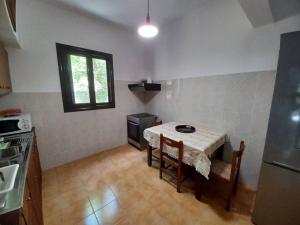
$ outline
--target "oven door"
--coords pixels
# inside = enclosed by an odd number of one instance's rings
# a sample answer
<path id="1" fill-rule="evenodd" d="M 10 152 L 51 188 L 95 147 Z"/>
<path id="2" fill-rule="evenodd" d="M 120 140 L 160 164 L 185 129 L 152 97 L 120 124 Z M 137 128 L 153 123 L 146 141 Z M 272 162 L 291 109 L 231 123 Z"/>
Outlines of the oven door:
<path id="1" fill-rule="evenodd" d="M 0 120 L 0 135 L 4 135 L 18 133 L 23 129 L 21 128 L 20 127 L 20 120 L 18 119 L 10 119 L 6 120 Z"/>
<path id="2" fill-rule="evenodd" d="M 127 121 L 127 125 L 128 137 L 129 138 L 139 143 L 140 141 L 140 133 L 139 124 L 135 123 L 131 121 Z"/>

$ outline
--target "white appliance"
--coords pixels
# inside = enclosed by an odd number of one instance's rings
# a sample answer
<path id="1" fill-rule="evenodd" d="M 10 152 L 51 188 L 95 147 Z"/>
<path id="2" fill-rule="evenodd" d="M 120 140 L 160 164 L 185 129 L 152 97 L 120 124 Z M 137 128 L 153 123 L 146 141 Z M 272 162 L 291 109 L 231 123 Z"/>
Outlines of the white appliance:
<path id="1" fill-rule="evenodd" d="M 31 115 L 28 113 L 22 113 L 18 114 L 2 116 L 0 118 L 0 136 L 15 134 L 27 132 L 30 132 L 32 128 L 32 126 Z"/>

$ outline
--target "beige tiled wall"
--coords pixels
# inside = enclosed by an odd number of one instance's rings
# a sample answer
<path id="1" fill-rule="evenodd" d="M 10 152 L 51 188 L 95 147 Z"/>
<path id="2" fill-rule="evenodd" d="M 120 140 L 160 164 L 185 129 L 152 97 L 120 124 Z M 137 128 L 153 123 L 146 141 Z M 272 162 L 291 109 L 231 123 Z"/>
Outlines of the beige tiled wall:
<path id="1" fill-rule="evenodd" d="M 155 95 L 148 96 L 146 99 L 146 111 L 159 115 L 164 122 L 172 121 L 193 122 L 207 126 L 216 129 L 222 129 L 226 130 L 229 136 L 229 142 L 224 156 L 229 159 L 231 147 L 237 148 L 240 140 L 245 139 L 247 148 L 242 160 L 241 181 L 247 185 L 255 188 L 257 183 L 264 146 L 265 139 L 274 86 L 275 76 L 275 71 L 267 71 L 265 72 L 259 72 L 227 75 L 211 76 L 163 81 L 162 91 Z"/>
<path id="2" fill-rule="evenodd" d="M 61 164 L 93 154 L 100 151 L 127 143 L 127 132 L 126 117 L 128 114 L 144 112 L 145 107 L 142 101 L 144 96 L 137 96 L 130 91 L 127 86 L 128 81 L 115 81 L 116 108 L 112 109 L 98 110 L 80 112 L 64 113 L 63 109 L 61 93 L 14 93 L 0 98 L 0 109 L 12 107 L 21 107 L 24 112 L 29 112 L 32 114 L 33 124 L 37 129 L 38 143 L 43 169 L 47 169 Z"/>
<path id="3" fill-rule="evenodd" d="M 138 94 L 130 92 L 127 87 L 129 82 L 123 81 L 115 81 L 116 109 L 111 109 L 69 113 L 63 113 L 61 93 L 14 93 L 0 98 L 0 109 L 10 107 L 20 107 L 25 111 L 32 113 L 33 123 L 37 129 L 38 139 L 43 169 L 45 169 L 123 144 L 127 143 L 126 115 L 134 113 L 146 112 L 153 113 L 160 116 L 164 122 L 173 121 L 194 122 L 216 129 L 225 129 L 229 135 L 229 141 L 224 157 L 229 158 L 231 147 L 237 148 L 241 138 L 246 141 L 247 148 L 242 160 L 241 182 L 255 188 L 257 183 L 266 134 L 275 78 L 275 71 L 260 72 L 181 79 L 166 81 L 162 81 L 162 91 L 158 93 Z"/>

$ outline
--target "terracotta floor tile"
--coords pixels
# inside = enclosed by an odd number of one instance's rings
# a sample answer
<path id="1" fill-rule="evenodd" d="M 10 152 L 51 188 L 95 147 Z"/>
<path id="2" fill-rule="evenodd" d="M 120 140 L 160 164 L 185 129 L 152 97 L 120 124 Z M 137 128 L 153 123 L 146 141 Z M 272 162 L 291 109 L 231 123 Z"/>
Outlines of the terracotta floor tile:
<path id="1" fill-rule="evenodd" d="M 52 177 L 56 177 L 56 168 L 52 169 L 51 169 L 44 171 L 43 172 L 42 177 L 43 175 L 43 179 L 51 178 Z"/>
<path id="2" fill-rule="evenodd" d="M 78 172 L 80 175 L 79 176 L 83 182 L 84 182 L 91 179 L 95 179 L 95 178 L 97 179 L 100 175 L 99 170 L 98 172 L 95 165 L 90 165 L 89 167 L 85 168 L 81 168 Z"/>
<path id="3" fill-rule="evenodd" d="M 45 225 L 56 225 L 60 224 L 69 225 L 136 225 L 221 225 L 225 224 L 236 225 L 250 225 L 251 221 L 249 216 L 240 214 L 233 211 L 227 213 L 224 209 L 224 201 L 216 195 L 204 194 L 201 202 L 195 199 L 193 191 L 193 181 L 189 180 L 185 182 L 182 189 L 184 193 L 177 193 L 175 185 L 169 177 L 165 177 L 163 180 L 159 179 L 158 165 L 155 161 L 152 168 L 147 166 L 146 157 L 146 151 L 139 151 L 129 145 L 125 145 L 49 170 L 43 173 L 43 208 Z"/>
<path id="4" fill-rule="evenodd" d="M 107 186 L 102 189 L 101 189 L 88 193 L 89 199 L 94 210 L 95 211 L 96 211 L 116 199 L 116 197 L 113 193 L 111 189 Z"/>
<path id="5" fill-rule="evenodd" d="M 100 175 L 101 180 L 108 185 L 111 185 L 120 181 L 124 178 L 120 172 L 121 171 L 111 171 L 104 173 Z"/>
<path id="6" fill-rule="evenodd" d="M 95 178 L 88 179 L 82 182 L 84 182 L 84 189 L 88 192 L 86 193 L 92 192 L 105 190 L 105 189 L 109 188 L 107 184 L 99 177 L 100 178 L 94 177 Z"/>
<path id="7" fill-rule="evenodd" d="M 148 206 L 149 204 L 145 198 L 143 196 L 140 191 L 134 190 L 130 190 L 132 191 L 128 191 L 126 195 L 125 193 L 120 195 L 119 194 L 118 201 L 120 203 L 121 207 L 127 207 L 128 210 L 133 210 L 136 208 L 141 208 L 145 206 L 146 205 Z"/>
<path id="8" fill-rule="evenodd" d="M 84 183 L 83 182 L 81 177 L 79 176 L 75 176 L 71 177 L 60 177 L 58 182 L 58 186 L 59 190 L 61 193 L 65 192 L 70 191 L 79 187 L 83 186 Z"/>
<path id="9" fill-rule="evenodd" d="M 76 202 L 71 205 L 66 209 L 62 211 L 61 212 L 59 215 L 60 216 L 63 223 L 64 224 L 75 224 L 90 215 L 93 214 L 93 210 L 90 204 L 86 202 Z"/>
<path id="10" fill-rule="evenodd" d="M 87 194 L 86 196 L 86 192 L 79 188 L 78 189 L 74 189 L 73 191 L 66 192 L 61 194 L 57 194 L 54 198 L 47 199 L 43 199 L 43 211 L 45 216 L 59 215 L 62 212 L 66 212 L 69 208 L 75 204 L 80 205 L 82 205 L 82 207 L 91 208 L 91 206 Z"/>
<path id="11" fill-rule="evenodd" d="M 104 225 L 112 225 L 117 223 L 126 218 L 127 216 L 128 211 L 126 207 L 121 207 L 117 200 L 115 200 L 113 201 L 99 210 L 95 212 L 99 222 Z"/>
<path id="12" fill-rule="evenodd" d="M 64 201 L 65 201 L 70 204 L 78 201 L 87 199 L 88 198 L 88 194 L 84 188 L 85 187 L 78 187 L 71 190 L 65 192 L 60 195 L 61 200 Z"/>
<path id="13" fill-rule="evenodd" d="M 236 225 L 252 225 L 251 218 L 248 216 L 242 215 L 238 215 L 240 216 L 236 216 L 235 221 L 233 221 L 233 224 Z"/>
<path id="14" fill-rule="evenodd" d="M 117 181 L 113 183 L 112 183 L 109 185 L 111 189 L 115 195 L 115 196 L 120 198 L 124 196 L 126 196 L 130 193 L 134 191 L 135 191 L 135 186 L 129 181 L 125 179 L 122 179 Z"/>
<path id="15" fill-rule="evenodd" d="M 51 216 L 45 216 L 44 214 L 44 220 L 43 218 L 44 222 L 44 225 L 56 225 L 60 224 L 60 220 L 59 217 L 55 216 L 57 215 Z"/>
<path id="16" fill-rule="evenodd" d="M 91 214 L 91 215 L 85 218 L 79 222 L 74 224 L 75 225 L 100 225 L 100 223 L 98 223 L 98 221 L 95 215 L 96 214 Z"/>
<path id="17" fill-rule="evenodd" d="M 168 221 L 156 213 L 155 210 L 151 209 L 149 209 L 147 213 L 141 213 L 131 214 L 129 218 L 128 217 L 129 224 L 133 224 L 148 225 L 171 225 Z"/>
<path id="18" fill-rule="evenodd" d="M 43 178 L 42 181 L 42 187 L 46 189 L 49 188 L 51 188 L 55 186 L 56 187 L 58 187 L 58 178 L 54 178 L 50 179 L 49 178 L 47 179 Z"/>
<path id="19" fill-rule="evenodd" d="M 42 194 L 44 200 L 47 201 L 48 199 L 55 198 L 59 192 L 59 190 L 58 185 L 54 185 L 56 186 L 47 186 L 43 187 Z"/>
<path id="20" fill-rule="evenodd" d="M 73 163 L 70 163 L 60 166 L 56 168 L 56 172 L 58 177 L 64 176 L 68 177 L 77 176 L 78 174 L 78 172 L 75 165 L 76 165 L 76 162 L 71 162 Z"/>

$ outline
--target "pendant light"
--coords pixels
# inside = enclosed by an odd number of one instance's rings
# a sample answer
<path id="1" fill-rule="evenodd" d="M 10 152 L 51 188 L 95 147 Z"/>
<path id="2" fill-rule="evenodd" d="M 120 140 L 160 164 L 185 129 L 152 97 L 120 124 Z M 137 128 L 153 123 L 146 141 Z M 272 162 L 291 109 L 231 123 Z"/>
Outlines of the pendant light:
<path id="1" fill-rule="evenodd" d="M 142 25 L 138 28 L 138 34 L 143 37 L 146 38 L 151 38 L 155 37 L 158 33 L 159 31 L 157 27 L 152 24 L 151 23 L 150 19 L 149 6 L 149 0 L 147 0 L 147 10 L 146 23 Z"/>

